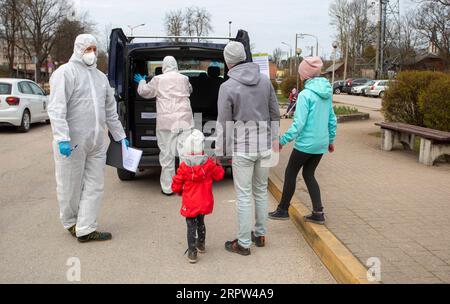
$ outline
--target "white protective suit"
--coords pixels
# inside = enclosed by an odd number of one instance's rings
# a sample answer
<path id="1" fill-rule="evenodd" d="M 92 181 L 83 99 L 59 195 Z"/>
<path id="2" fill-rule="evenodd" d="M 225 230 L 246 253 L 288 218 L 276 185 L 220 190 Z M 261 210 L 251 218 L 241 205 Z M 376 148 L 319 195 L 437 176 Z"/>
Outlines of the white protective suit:
<path id="1" fill-rule="evenodd" d="M 114 93 L 110 86 L 106 75 L 97 69 L 95 64 L 88 67 L 82 60 L 83 52 L 90 46 L 98 45 L 93 35 L 84 34 L 77 36 L 74 47 L 74 52 L 69 62 L 58 68 L 53 74 L 50 80 L 51 93 L 48 108 L 48 112 L 51 122 L 54 140 L 53 144 L 57 187 L 57 198 L 59 203 L 61 221 L 66 229 L 76 224 L 76 233 L 78 237 L 86 235 L 96 230 L 97 226 L 96 220 L 103 192 L 104 180 L 104 171 L 106 159 L 106 153 L 109 143 L 106 133 L 106 126 L 116 142 L 126 138 L 123 128 L 118 118 Z M 73 150 L 69 158 L 60 154 L 58 144 L 62 141 L 70 141 Z"/>
<path id="2" fill-rule="evenodd" d="M 172 178 L 175 174 L 175 160 L 176 152 L 180 153 L 184 140 L 189 134 L 194 125 L 193 115 L 189 98 L 192 91 L 192 87 L 187 76 L 182 75 L 178 71 L 178 66 L 175 58 L 171 56 L 164 57 L 162 69 L 163 74 L 156 76 L 148 83 L 144 80 L 139 83 L 138 90 L 138 94 L 144 98 L 150 99 L 156 97 L 157 113 L 156 132 L 158 144 L 160 151 L 159 159 L 162 170 L 160 179 L 162 191 L 167 194 L 172 193 L 171 186 L 172 182 Z"/>

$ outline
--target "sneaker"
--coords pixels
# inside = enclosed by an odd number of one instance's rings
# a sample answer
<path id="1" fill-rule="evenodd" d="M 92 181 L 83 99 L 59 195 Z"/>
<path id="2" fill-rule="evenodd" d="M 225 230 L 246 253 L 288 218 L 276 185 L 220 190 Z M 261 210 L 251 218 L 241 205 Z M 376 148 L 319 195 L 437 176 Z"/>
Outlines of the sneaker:
<path id="1" fill-rule="evenodd" d="M 199 239 L 197 239 L 196 244 L 196 249 L 197 249 L 199 253 L 205 253 L 206 249 L 205 246 L 205 242 L 201 242 L 197 240 Z"/>
<path id="2" fill-rule="evenodd" d="M 236 239 L 232 241 L 227 241 L 225 244 L 225 248 L 227 251 L 235 253 L 246 256 L 250 255 L 251 253 L 249 248 L 245 248 L 239 245 L 237 239 Z"/>
<path id="3" fill-rule="evenodd" d="M 264 247 L 265 245 L 265 236 L 258 236 L 257 238 L 252 230 L 251 234 L 251 238 L 252 242 L 254 242 L 257 247 Z"/>
<path id="4" fill-rule="evenodd" d="M 162 190 L 161 189 L 161 193 L 166 196 L 170 196 L 174 195 L 173 191 L 172 193 L 166 193 Z"/>
<path id="5" fill-rule="evenodd" d="M 273 212 L 269 213 L 269 218 L 275 220 L 288 220 L 289 218 L 289 214 L 287 210 L 283 210 L 283 209 L 278 208 Z"/>
<path id="6" fill-rule="evenodd" d="M 73 226 L 67 229 L 73 237 L 76 237 L 76 225 L 73 225 Z"/>
<path id="7" fill-rule="evenodd" d="M 305 216 L 304 218 L 306 222 L 310 222 L 322 225 L 324 225 L 325 221 L 324 213 L 322 212 L 314 212 L 309 215 Z"/>
<path id="8" fill-rule="evenodd" d="M 92 241 L 102 241 L 111 240 L 112 238 L 112 234 L 108 232 L 101 232 L 96 231 L 84 236 L 78 237 L 78 241 L 82 243 Z"/>
<path id="9" fill-rule="evenodd" d="M 194 264 L 197 262 L 197 252 L 196 250 L 190 251 L 188 248 L 185 253 L 185 254 L 188 253 L 187 260 L 188 258 L 189 263 Z"/>

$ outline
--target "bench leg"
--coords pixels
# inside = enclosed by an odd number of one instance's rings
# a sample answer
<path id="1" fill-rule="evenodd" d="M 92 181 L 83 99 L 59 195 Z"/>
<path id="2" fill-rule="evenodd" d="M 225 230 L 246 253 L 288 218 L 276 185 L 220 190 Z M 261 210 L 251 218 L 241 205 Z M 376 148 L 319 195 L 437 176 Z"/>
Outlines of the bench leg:
<path id="1" fill-rule="evenodd" d="M 450 145 L 438 144 L 434 144 L 431 140 L 423 139 L 422 137 L 421 141 L 421 145 L 419 158 L 419 162 L 429 166 L 432 166 L 435 160 L 439 157 L 445 154 L 449 154 L 450 156 Z"/>
<path id="2" fill-rule="evenodd" d="M 385 151 L 391 151 L 393 147 L 394 143 L 395 136 L 395 132 L 390 130 L 385 129 L 381 129 L 381 149 Z"/>
<path id="3" fill-rule="evenodd" d="M 399 136 L 399 142 L 403 145 L 404 149 L 408 150 L 412 150 L 414 149 L 415 141 L 415 135 L 412 134 L 402 133 Z"/>

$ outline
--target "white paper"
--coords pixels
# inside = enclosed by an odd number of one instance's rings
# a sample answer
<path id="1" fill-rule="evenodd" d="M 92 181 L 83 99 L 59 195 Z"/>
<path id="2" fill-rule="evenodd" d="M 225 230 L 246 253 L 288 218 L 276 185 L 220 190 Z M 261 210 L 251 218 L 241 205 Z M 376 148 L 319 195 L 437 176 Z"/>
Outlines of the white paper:
<path id="1" fill-rule="evenodd" d="M 136 172 L 142 155 L 142 151 L 129 147 L 127 148 L 124 142 L 122 140 L 122 153 L 123 167 L 127 170 L 132 172 Z"/>
<path id="2" fill-rule="evenodd" d="M 252 58 L 254 63 L 258 64 L 260 68 L 260 73 L 265 75 L 270 78 L 269 56 L 269 55 L 265 53 L 259 53 L 257 54 L 252 54 Z"/>

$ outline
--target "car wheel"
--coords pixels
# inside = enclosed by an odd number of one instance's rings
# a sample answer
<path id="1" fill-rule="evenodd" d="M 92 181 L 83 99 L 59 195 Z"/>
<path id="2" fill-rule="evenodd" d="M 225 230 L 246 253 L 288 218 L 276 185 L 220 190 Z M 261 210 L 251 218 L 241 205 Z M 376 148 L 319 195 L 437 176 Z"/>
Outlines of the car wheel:
<path id="1" fill-rule="evenodd" d="M 334 91 L 334 94 L 338 94 L 337 95 L 341 94 L 341 90 L 338 88 L 337 87 Z"/>
<path id="2" fill-rule="evenodd" d="M 379 97 L 383 99 L 385 95 L 385 92 L 380 92 Z"/>
<path id="3" fill-rule="evenodd" d="M 28 109 L 25 109 L 23 115 L 22 114 L 22 119 L 20 127 L 18 128 L 19 132 L 25 133 L 29 131 L 30 129 L 31 122 L 31 118 L 30 113 Z"/>
<path id="4" fill-rule="evenodd" d="M 134 179 L 136 174 L 133 172 L 128 171 L 123 169 L 119 169 L 118 167 L 117 172 L 117 174 L 120 180 L 123 181 L 129 181 Z"/>

